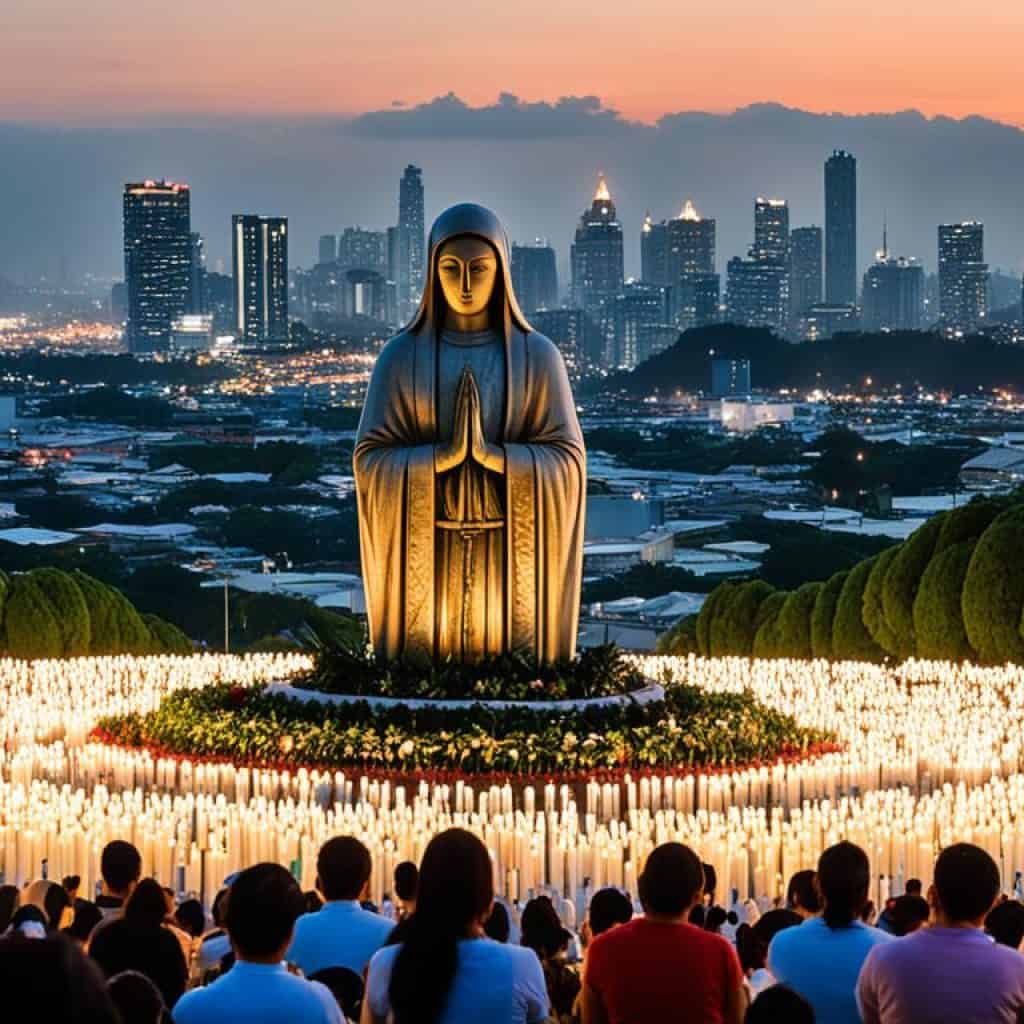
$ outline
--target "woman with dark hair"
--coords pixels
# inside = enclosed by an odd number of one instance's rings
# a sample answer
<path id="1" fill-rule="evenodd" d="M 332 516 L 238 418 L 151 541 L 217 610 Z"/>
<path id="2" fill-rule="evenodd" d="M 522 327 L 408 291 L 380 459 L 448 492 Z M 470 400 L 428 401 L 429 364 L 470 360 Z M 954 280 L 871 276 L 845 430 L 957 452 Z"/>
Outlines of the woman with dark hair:
<path id="1" fill-rule="evenodd" d="M 102 912 L 95 903 L 84 899 L 80 899 L 75 901 L 74 917 L 71 924 L 63 929 L 63 934 L 73 941 L 84 947 L 88 941 L 92 933 L 103 918 Z"/>
<path id="2" fill-rule="evenodd" d="M 170 1024 L 171 1019 L 160 992 L 149 978 L 137 971 L 125 971 L 109 979 L 107 990 L 119 1013 L 123 1024 Z"/>
<path id="3" fill-rule="evenodd" d="M 541 964 L 532 950 L 497 943 L 484 937 L 483 927 L 493 907 L 492 865 L 485 846 L 474 834 L 460 829 L 450 829 L 432 838 L 421 862 L 417 904 L 401 944 L 382 948 L 370 961 L 361 1024 L 383 1024 L 390 1019 L 396 1024 L 454 1024 L 469 1020 L 524 1024 L 543 1021 L 548 1014 L 548 1000 Z"/>
<path id="4" fill-rule="evenodd" d="M 551 901 L 547 896 L 539 896 L 529 901 L 524 908 L 521 919 L 521 945 L 533 949 L 541 963 L 553 1015 L 559 1019 L 570 1014 L 581 988 L 579 977 L 566 963 L 566 954 L 572 935 L 563 927 Z"/>
<path id="5" fill-rule="evenodd" d="M 782 907 L 770 911 L 759 918 L 754 925 L 740 924 L 736 934 L 736 948 L 750 995 L 755 995 L 777 983 L 766 967 L 768 951 L 771 941 L 778 932 L 786 928 L 799 926 L 804 919 L 796 912 Z"/>
<path id="6" fill-rule="evenodd" d="M 70 897 L 64 887 L 56 882 L 40 879 L 31 883 L 21 892 L 20 906 L 35 906 L 45 915 L 48 930 L 57 930 L 71 923 L 72 917 Z"/>
<path id="7" fill-rule="evenodd" d="M 774 937 L 769 948 L 768 967 L 776 979 L 799 992 L 813 1006 L 817 1019 L 842 1024 L 860 1024 L 860 1014 L 856 1005 L 855 988 L 861 968 L 873 946 L 895 940 L 889 935 L 864 923 L 862 915 L 869 902 L 870 868 L 866 853 L 853 843 L 843 841 L 828 848 L 821 854 L 817 869 L 817 885 L 823 908 L 821 916 L 807 919 L 798 927 L 787 929 Z"/>
<path id="8" fill-rule="evenodd" d="M 142 973 L 156 985 L 168 1007 L 172 1008 L 185 990 L 188 976 L 187 964 L 179 940 L 165 924 L 167 909 L 166 898 L 162 887 L 154 879 L 142 879 L 135 888 L 125 905 L 122 916 L 111 920 L 95 931 L 89 951 L 108 979 L 124 971 L 133 970 Z"/>

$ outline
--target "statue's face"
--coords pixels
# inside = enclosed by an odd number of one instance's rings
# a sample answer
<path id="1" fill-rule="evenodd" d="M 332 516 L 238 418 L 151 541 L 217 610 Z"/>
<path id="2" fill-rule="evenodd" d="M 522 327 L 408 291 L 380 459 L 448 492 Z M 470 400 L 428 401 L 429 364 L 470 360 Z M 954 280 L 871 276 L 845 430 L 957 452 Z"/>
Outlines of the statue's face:
<path id="1" fill-rule="evenodd" d="M 455 314 L 461 316 L 472 316 L 482 313 L 487 307 L 493 292 L 498 270 L 498 261 L 493 247 L 481 238 L 465 235 L 451 239 L 442 245 L 438 258 L 438 268 L 441 286 L 448 305 Z"/>

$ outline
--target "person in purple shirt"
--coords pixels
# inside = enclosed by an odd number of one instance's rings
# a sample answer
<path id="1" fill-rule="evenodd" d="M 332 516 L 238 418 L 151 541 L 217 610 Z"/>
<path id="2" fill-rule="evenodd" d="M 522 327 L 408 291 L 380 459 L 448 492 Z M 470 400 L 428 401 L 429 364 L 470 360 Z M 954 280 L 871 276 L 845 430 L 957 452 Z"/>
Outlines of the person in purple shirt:
<path id="1" fill-rule="evenodd" d="M 864 1024 L 1015 1024 L 1024 1008 L 1024 956 L 1015 950 L 993 942 L 983 931 L 984 919 L 1000 894 L 1000 878 L 997 864 L 983 849 L 962 842 L 944 849 L 937 859 L 930 894 L 934 924 L 907 937 L 871 950 L 858 978 L 857 999 Z"/>

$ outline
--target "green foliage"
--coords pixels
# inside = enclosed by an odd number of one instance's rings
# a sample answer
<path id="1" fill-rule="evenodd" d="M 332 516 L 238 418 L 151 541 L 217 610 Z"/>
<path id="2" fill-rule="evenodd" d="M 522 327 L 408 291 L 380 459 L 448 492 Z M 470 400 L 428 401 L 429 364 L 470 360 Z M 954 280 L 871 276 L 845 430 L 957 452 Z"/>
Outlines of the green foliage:
<path id="1" fill-rule="evenodd" d="M 174 446 L 161 450 L 153 462 L 153 469 L 176 463 L 185 466 L 199 474 L 211 474 L 249 472 L 268 474 L 278 483 L 290 486 L 315 478 L 319 470 L 320 461 L 316 451 L 312 446 L 291 442 L 272 442 L 254 447 L 230 444 L 203 444 Z"/>
<path id="2" fill-rule="evenodd" d="M 729 628 L 727 618 L 730 609 L 740 593 L 743 584 L 733 583 L 728 590 L 724 591 L 717 604 L 709 628 L 709 653 L 714 657 L 726 656 L 731 653 L 729 646 Z"/>
<path id="3" fill-rule="evenodd" d="M 626 572 L 584 583 L 582 594 L 582 604 L 617 600 L 626 597 L 652 598 L 674 591 L 703 593 L 712 591 L 718 584 L 709 577 L 700 577 L 681 567 L 663 563 L 642 562 L 629 568 Z"/>
<path id="4" fill-rule="evenodd" d="M 916 651 L 913 620 L 913 607 L 920 581 L 933 553 L 944 522 L 944 514 L 929 519 L 910 536 L 899 548 L 885 575 L 882 590 L 882 601 L 885 618 L 894 640 L 896 655 L 900 658 L 912 657 Z"/>
<path id="5" fill-rule="evenodd" d="M 185 655 L 193 653 L 193 645 L 186 635 L 176 627 L 155 615 L 147 614 L 142 617 L 151 634 L 151 647 L 154 652 Z"/>
<path id="6" fill-rule="evenodd" d="M 63 641 L 60 627 L 51 605 L 37 582 L 26 575 L 20 575 L 12 578 L 7 599 L 5 603 L 4 626 L 6 649 L 10 656 L 20 658 L 55 658 L 63 655 Z"/>
<path id="7" fill-rule="evenodd" d="M 90 653 L 91 621 L 88 605 L 82 592 L 74 578 L 66 573 L 54 568 L 41 568 L 30 571 L 27 577 L 37 584 L 39 589 L 51 606 L 60 631 L 62 653 L 66 656 L 80 656 Z"/>
<path id="8" fill-rule="evenodd" d="M 240 762 L 295 768 L 306 765 L 413 772 L 425 770 L 512 774 L 571 773 L 603 769 L 738 765 L 774 759 L 785 753 L 803 752 L 829 738 L 799 726 L 792 718 L 761 705 L 750 694 L 713 694 L 684 684 L 670 688 L 663 703 L 568 710 L 493 709 L 478 705 L 463 709 L 392 707 L 378 710 L 361 701 L 334 706 L 267 695 L 263 690 L 217 685 L 197 691 L 179 691 L 165 698 L 154 713 L 105 717 L 94 733 L 109 742 L 159 748 L 184 755 L 225 757 Z"/>
<path id="9" fill-rule="evenodd" d="M 1024 642 L 1020 630 L 1024 596 L 1024 506 L 1017 506 L 999 516 L 980 538 L 971 558 L 963 586 L 961 607 L 967 639 L 982 660 L 990 663 L 1011 662 L 1024 663 Z"/>
<path id="10" fill-rule="evenodd" d="M 738 655 L 749 656 L 752 652 L 758 612 L 764 601 L 774 593 L 774 588 L 760 580 L 754 580 L 738 585 L 731 601 L 723 604 L 711 627 L 711 650 L 714 655 Z"/>
<path id="11" fill-rule="evenodd" d="M 875 560 L 864 591 L 862 614 L 864 624 L 874 641 L 890 655 L 899 656 L 901 648 L 895 633 L 890 627 L 885 616 L 883 601 L 883 592 L 885 577 L 900 549 L 899 547 L 891 547 L 878 556 Z"/>
<path id="12" fill-rule="evenodd" d="M 963 587 L 969 565 L 978 539 L 969 539 L 946 547 L 931 560 L 922 578 L 914 604 L 914 621 L 918 656 L 927 659 L 957 661 L 977 659 L 976 653 L 971 647 L 964 624 L 961 604 Z"/>
<path id="13" fill-rule="evenodd" d="M 788 594 L 775 620 L 773 638 L 777 650 L 788 657 L 810 659 L 812 655 L 811 633 L 811 619 L 818 595 L 824 585 L 819 582 L 811 582 L 803 585 L 797 590 Z"/>
<path id="14" fill-rule="evenodd" d="M 866 560 L 851 570 L 845 581 L 836 606 L 832 635 L 833 658 L 839 660 L 878 661 L 884 657 L 885 652 L 873 639 L 864 624 L 862 615 L 864 592 L 875 560 Z"/>
<path id="15" fill-rule="evenodd" d="M 1006 500 L 976 497 L 967 504 L 947 512 L 943 517 L 942 525 L 935 546 L 933 557 L 953 546 L 979 537 L 987 528 L 1006 508 Z"/>
<path id="16" fill-rule="evenodd" d="M 659 636 L 657 642 L 657 653 L 662 654 L 682 656 L 699 653 L 697 641 L 697 615 L 693 614 L 684 617 L 667 631 Z"/>
<path id="17" fill-rule="evenodd" d="M 752 645 L 752 656 L 759 658 L 773 658 L 783 654 L 778 643 L 776 631 L 777 620 L 788 595 L 784 592 L 775 592 L 767 597 L 761 602 L 755 619 L 756 631 Z"/>
<path id="18" fill-rule="evenodd" d="M 813 658 L 831 658 L 833 654 L 832 633 L 837 604 L 850 571 L 842 571 L 834 575 L 823 584 L 817 595 L 811 617 L 811 647 Z"/>
<path id="19" fill-rule="evenodd" d="M 698 649 L 700 654 L 707 656 L 711 654 L 711 626 L 718 613 L 718 606 L 729 601 L 736 585 L 727 581 L 720 585 L 712 592 L 704 603 L 698 615 L 696 627 Z"/>

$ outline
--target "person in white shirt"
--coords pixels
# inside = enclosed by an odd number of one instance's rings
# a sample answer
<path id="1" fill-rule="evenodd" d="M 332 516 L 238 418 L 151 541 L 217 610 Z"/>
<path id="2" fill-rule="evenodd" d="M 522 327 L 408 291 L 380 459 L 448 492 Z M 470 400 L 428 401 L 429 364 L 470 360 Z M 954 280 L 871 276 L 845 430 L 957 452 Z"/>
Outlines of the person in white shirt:
<path id="1" fill-rule="evenodd" d="M 483 927 L 493 907 L 493 868 L 485 846 L 474 834 L 461 829 L 450 829 L 434 837 L 427 846 L 421 865 L 416 912 L 409 918 L 402 944 L 384 947 L 370 961 L 361 1024 L 409 1024 L 460 1024 L 471 1021 L 511 1024 L 536 1024 L 548 1017 L 549 1002 L 541 963 L 531 948 L 504 945 L 484 937 Z"/>
<path id="2" fill-rule="evenodd" d="M 231 1021 L 243 1021 L 247 1024 L 344 1024 L 341 1012 L 329 988 L 290 973 L 283 959 L 292 938 L 295 923 L 303 908 L 303 897 L 298 885 L 286 869 L 276 864 L 265 863 L 253 866 L 240 873 L 232 884 L 226 915 L 226 924 L 236 959 L 231 969 L 209 986 L 186 993 L 173 1008 L 174 1024 L 224 1024 Z"/>
<path id="3" fill-rule="evenodd" d="M 294 938 L 286 957 L 308 977 L 328 968 L 344 967 L 362 977 L 372 955 L 385 944 L 394 924 L 384 916 L 362 909 L 359 901 L 367 894 L 372 862 L 369 851 L 357 838 L 341 835 L 328 840 L 320 849 L 317 862 L 317 887 L 326 902 L 317 912 L 304 914 L 296 923 Z"/>

